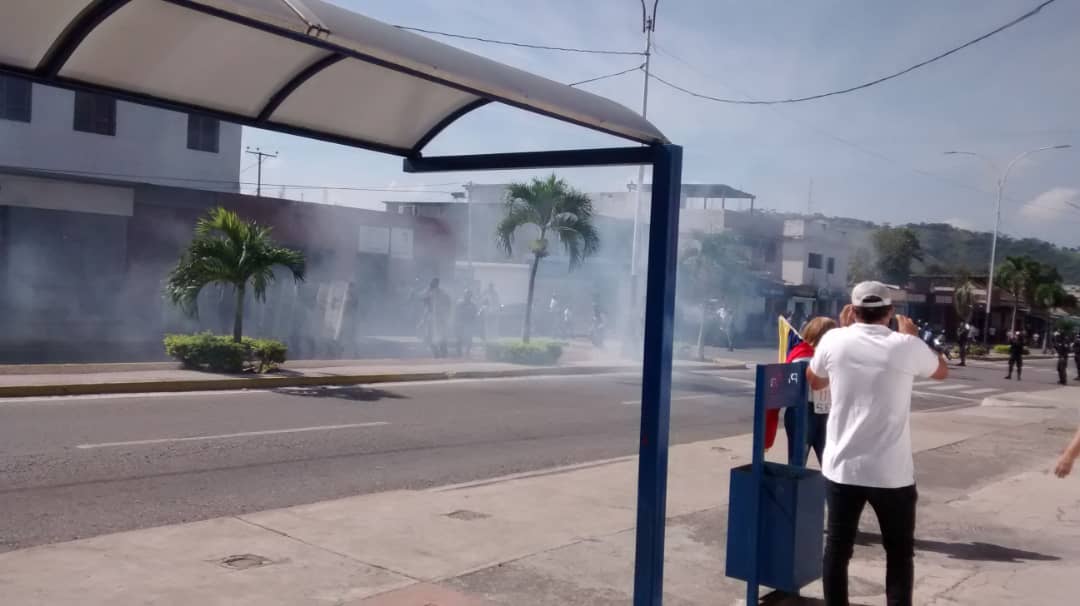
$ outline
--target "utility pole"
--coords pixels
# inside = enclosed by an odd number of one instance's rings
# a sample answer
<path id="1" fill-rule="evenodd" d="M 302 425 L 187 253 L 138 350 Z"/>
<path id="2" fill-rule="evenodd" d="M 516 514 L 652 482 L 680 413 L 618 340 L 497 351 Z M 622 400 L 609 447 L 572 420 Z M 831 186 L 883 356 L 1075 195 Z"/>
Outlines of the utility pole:
<path id="1" fill-rule="evenodd" d="M 641 227 L 641 220 L 643 200 L 642 196 L 644 176 L 644 165 L 640 165 L 635 190 L 635 204 L 632 239 L 631 270 L 631 315 L 627 320 L 628 329 L 625 338 L 628 340 L 636 338 L 636 330 L 629 330 L 629 327 L 637 327 L 638 310 L 639 286 L 640 277 L 639 266 Z M 646 35 L 643 93 L 641 116 L 647 119 L 648 99 L 651 59 L 651 37 L 655 30 L 656 10 L 659 1 L 654 2 L 652 15 L 647 14 L 644 0 L 642 0 L 643 31 Z M 624 342 L 623 350 L 628 352 L 628 344 Z"/>
<path id="2" fill-rule="evenodd" d="M 813 179 L 810 177 L 808 189 L 807 206 L 807 214 L 808 216 L 813 214 Z"/>
<path id="3" fill-rule="evenodd" d="M 253 149 L 251 147 L 247 147 L 245 153 L 257 156 L 257 162 L 258 166 L 257 171 L 257 197 L 261 197 L 262 169 L 262 165 L 265 158 L 278 158 L 278 152 L 276 151 L 272 153 L 262 152 L 260 148 L 257 147 Z"/>

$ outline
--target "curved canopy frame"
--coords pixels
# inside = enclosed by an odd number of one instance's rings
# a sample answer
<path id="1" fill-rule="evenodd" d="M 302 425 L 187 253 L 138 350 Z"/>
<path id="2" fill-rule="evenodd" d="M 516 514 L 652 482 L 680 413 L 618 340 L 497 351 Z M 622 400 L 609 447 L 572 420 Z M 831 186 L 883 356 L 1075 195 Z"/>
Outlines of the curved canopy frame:
<path id="1" fill-rule="evenodd" d="M 418 157 L 429 142 L 459 118 L 491 102 L 501 103 L 643 144 L 668 143 L 661 132 L 633 111 L 608 99 L 552 81 L 360 15 L 319 0 L 7 0 L 0 26 L 0 70 L 61 87 L 102 91 L 130 101 L 213 115 L 228 121 L 409 157 Z"/>

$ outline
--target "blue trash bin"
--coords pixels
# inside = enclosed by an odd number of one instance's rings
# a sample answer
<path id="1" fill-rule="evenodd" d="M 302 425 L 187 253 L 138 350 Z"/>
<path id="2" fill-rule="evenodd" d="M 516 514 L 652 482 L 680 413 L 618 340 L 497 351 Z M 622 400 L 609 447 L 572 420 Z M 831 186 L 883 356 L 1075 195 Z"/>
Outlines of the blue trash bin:
<path id="1" fill-rule="evenodd" d="M 820 471 L 805 469 L 807 406 L 806 364 L 796 363 L 757 366 L 754 419 L 753 463 L 731 469 L 726 564 L 726 575 L 747 582 L 747 604 L 757 604 L 759 584 L 793 594 L 821 577 L 825 502 L 825 483 Z M 792 465 L 765 462 L 764 456 L 766 410 L 797 406 L 795 440 L 803 448 Z"/>

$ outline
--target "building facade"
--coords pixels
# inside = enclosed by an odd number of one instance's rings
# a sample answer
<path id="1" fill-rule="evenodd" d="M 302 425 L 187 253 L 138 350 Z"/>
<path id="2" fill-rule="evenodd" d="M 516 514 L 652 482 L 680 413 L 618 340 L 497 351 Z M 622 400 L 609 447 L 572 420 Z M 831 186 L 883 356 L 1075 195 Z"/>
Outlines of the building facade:
<path id="1" fill-rule="evenodd" d="M 125 102 L 101 95 L 70 91 L 38 84 L 8 75 L 0 75 L 0 166 L 39 171 L 54 171 L 97 178 L 230 192 L 238 192 L 241 155 L 241 126 L 200 115 L 182 113 Z"/>

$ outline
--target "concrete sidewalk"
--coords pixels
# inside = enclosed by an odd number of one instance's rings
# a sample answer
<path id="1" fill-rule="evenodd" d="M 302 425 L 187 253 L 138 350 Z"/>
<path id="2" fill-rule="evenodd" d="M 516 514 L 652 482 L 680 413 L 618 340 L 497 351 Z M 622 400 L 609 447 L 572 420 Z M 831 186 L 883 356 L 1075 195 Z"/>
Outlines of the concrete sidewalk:
<path id="1" fill-rule="evenodd" d="M 595 374 L 622 372 L 640 372 L 641 364 L 613 359 L 564 363 L 556 366 L 526 366 L 512 364 L 443 359 L 415 361 L 373 360 L 291 362 L 278 373 L 230 375 L 183 369 L 176 365 L 150 364 L 144 368 L 136 365 L 77 365 L 71 368 L 43 366 L 28 367 L 22 372 L 0 372 L 0 397 L 33 397 L 93 394 L 262 389 L 302 386 L 371 384 L 377 383 L 456 379 Z M 745 368 L 745 362 L 737 360 L 715 360 L 711 362 L 676 362 L 675 367 L 683 369 L 703 369 Z"/>
<path id="2" fill-rule="evenodd" d="M 0 554 L 0 591 L 4 604 L 23 605 L 330 605 L 353 606 L 613 605 L 629 603 L 632 588 L 636 460 L 635 456 L 428 490 L 381 493 L 235 517 L 130 532 Z M 1075 426 L 1079 388 L 1062 388 L 1054 393 L 1059 407 L 980 407 L 914 414 L 912 422 L 920 489 L 916 603 L 1001 605 L 1073 603 L 1080 587 L 1080 478 L 1057 480 L 1045 472 Z M 670 454 L 665 605 L 738 604 L 744 585 L 724 578 L 728 470 L 749 460 L 749 435 L 672 447 Z M 883 604 L 884 560 L 871 514 L 863 517 L 866 546 L 859 546 L 851 571 L 855 604 Z M 772 604 L 817 604 L 814 599 L 771 598 Z M 820 596 L 820 586 L 810 586 L 804 595 Z M 772 457 L 786 450 L 778 443 Z"/>

